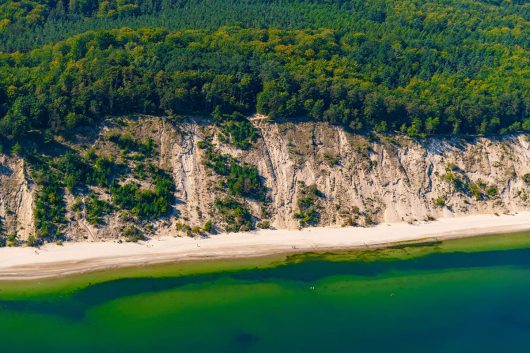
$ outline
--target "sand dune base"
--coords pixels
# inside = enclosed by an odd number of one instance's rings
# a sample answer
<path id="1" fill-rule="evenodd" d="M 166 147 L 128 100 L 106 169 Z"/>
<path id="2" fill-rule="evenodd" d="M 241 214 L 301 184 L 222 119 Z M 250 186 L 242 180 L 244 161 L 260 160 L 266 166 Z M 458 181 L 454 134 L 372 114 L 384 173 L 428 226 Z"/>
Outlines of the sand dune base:
<path id="1" fill-rule="evenodd" d="M 530 212 L 520 212 L 512 215 L 479 215 L 455 218 L 446 218 L 430 222 L 420 222 L 416 224 L 399 223 L 383 224 L 370 228 L 308 228 L 301 230 L 264 230 L 250 233 L 224 234 L 215 235 L 208 238 L 189 238 L 171 237 L 155 238 L 145 242 L 134 243 L 100 242 L 66 243 L 62 246 L 50 244 L 39 249 L 29 248 L 0 248 L 0 280 L 23 280 L 52 277 L 111 268 L 189 260 L 248 257 L 291 252 L 370 247 L 380 247 L 400 242 L 433 239 L 446 239 L 530 230 Z"/>

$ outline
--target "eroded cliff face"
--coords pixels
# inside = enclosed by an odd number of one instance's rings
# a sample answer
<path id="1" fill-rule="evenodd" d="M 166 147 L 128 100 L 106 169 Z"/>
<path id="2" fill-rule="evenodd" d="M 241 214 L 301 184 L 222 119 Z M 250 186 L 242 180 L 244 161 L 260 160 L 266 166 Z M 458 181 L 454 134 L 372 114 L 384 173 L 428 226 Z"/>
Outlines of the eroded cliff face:
<path id="1" fill-rule="evenodd" d="M 264 203 L 250 199 L 244 200 L 256 221 L 267 219 L 275 228 L 297 228 L 300 223 L 294 216 L 299 210 L 298 201 L 305 185 L 315 185 L 320 195 L 318 201 L 319 225 L 363 226 L 378 222 L 413 221 L 468 214 L 517 212 L 530 209 L 530 186 L 523 176 L 530 172 L 530 142 L 526 135 L 511 136 L 496 139 L 481 137 L 466 140 L 433 138 L 419 142 L 405 137 L 389 137 L 369 138 L 351 134 L 340 128 L 321 123 L 306 122 L 279 124 L 270 123 L 260 117 L 254 117 L 253 122 L 261 135 L 250 150 L 240 150 L 220 141 L 216 129 L 209 124 L 190 120 L 172 123 L 162 118 L 142 117 L 137 119 L 125 119 L 126 123 L 102 127 L 93 138 L 69 146 L 82 151 L 90 147 L 110 155 L 120 155 L 103 136 L 110 131 L 124 131 L 139 139 L 149 137 L 154 140 L 159 152 L 158 165 L 172 173 L 176 187 L 175 211 L 169 216 L 149 223 L 150 235 L 178 235 L 177 223 L 201 226 L 210 219 L 222 229 L 222 220 L 214 206 L 215 199 L 227 194 L 219 185 L 219 176 L 204 165 L 205 151 L 198 145 L 207 136 L 213 136 L 212 144 L 221 152 L 234 157 L 239 161 L 256 166 L 267 189 L 268 202 Z M 8 232 L 18 232 L 20 239 L 26 239 L 33 231 L 33 202 L 36 188 L 28 177 L 27 166 L 22 159 L 3 156 L 0 160 L 0 215 L 4 220 Z M 126 222 L 117 213 L 106 217 L 103 225 L 94 226 L 72 211 L 67 212 L 68 223 L 63 232 L 72 239 L 93 241 L 118 238 Z M 71 210 L 76 197 L 66 192 L 67 209 Z"/>
<path id="2" fill-rule="evenodd" d="M 412 221 L 435 217 L 480 213 L 513 212 L 530 207 L 527 198 L 529 187 L 521 177 L 530 170 L 530 153 L 528 140 L 523 136 L 512 137 L 499 140 L 476 138 L 470 141 L 431 139 L 421 143 L 404 137 L 382 139 L 371 141 L 364 137 L 352 135 L 339 128 L 323 124 L 277 125 L 262 124 L 260 128 L 263 137 L 255 151 L 258 156 L 253 158 L 266 178 L 271 191 L 276 217 L 275 224 L 280 227 L 289 227 L 297 224 L 292 217 L 296 202 L 297 183 L 315 184 L 325 196 L 322 212 L 322 224 L 343 224 L 355 208 L 370 215 L 378 222 Z M 470 190 L 479 183 L 484 190 L 490 188 L 490 197 L 483 191 L 479 197 Z"/>
<path id="3" fill-rule="evenodd" d="M 26 165 L 23 159 L 0 155 L 0 215 L 2 222 L 2 232 L 9 234 L 16 233 L 23 239 L 25 239 L 34 232 L 33 213 L 34 189 L 30 179 L 26 176 Z"/>

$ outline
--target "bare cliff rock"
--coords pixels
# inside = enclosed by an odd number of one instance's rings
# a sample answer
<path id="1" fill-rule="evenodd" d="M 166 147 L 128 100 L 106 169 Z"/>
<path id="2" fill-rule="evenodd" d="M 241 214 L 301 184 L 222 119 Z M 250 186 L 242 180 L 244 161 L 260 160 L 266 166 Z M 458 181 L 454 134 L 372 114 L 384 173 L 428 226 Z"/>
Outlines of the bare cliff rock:
<path id="1" fill-rule="evenodd" d="M 34 188 L 31 181 L 27 176 L 25 161 L 19 158 L 8 157 L 4 155 L 0 155 L 0 215 L 2 218 L 2 227 L 4 232 L 9 233 L 16 233 L 24 239 L 34 232 L 33 217 L 33 204 Z"/>
<path id="2" fill-rule="evenodd" d="M 104 137 L 108 131 L 125 131 L 136 138 L 153 138 L 158 152 L 155 162 L 173 176 L 176 188 L 175 211 L 169 216 L 148 224 L 151 236 L 179 234 L 178 224 L 202 225 L 210 219 L 215 225 L 221 221 L 213 202 L 225 192 L 219 186 L 219 177 L 204 164 L 205 151 L 198 146 L 209 135 L 218 150 L 244 163 L 256 166 L 267 190 L 267 202 L 244 200 L 256 221 L 267 220 L 275 228 L 297 228 L 300 223 L 294 216 L 299 210 L 298 202 L 305 187 L 312 185 L 319 193 L 318 208 L 320 225 L 365 226 L 379 222 L 413 221 L 470 214 L 515 212 L 530 209 L 530 186 L 524 176 L 530 172 L 530 141 L 527 135 L 513 135 L 499 138 L 477 137 L 467 139 L 455 138 L 432 138 L 416 140 L 407 137 L 385 136 L 366 137 L 352 134 L 341 128 L 315 122 L 271 123 L 259 117 L 252 120 L 260 136 L 250 150 L 240 150 L 219 139 L 216 128 L 206 122 L 190 120 L 176 122 L 156 117 L 142 117 L 133 119 L 122 119 L 127 123 L 103 125 L 91 138 L 70 143 L 69 147 L 81 151 L 91 147 L 104 154 L 119 155 L 119 151 L 112 147 Z M 22 240 L 33 233 L 33 205 L 36 188 L 28 176 L 28 165 L 20 158 L 0 156 L 0 214 L 7 232 L 16 232 Z M 71 211 L 75 197 L 67 192 L 65 196 L 68 212 L 64 233 L 73 240 L 91 241 L 118 238 L 126 222 L 117 213 L 107 216 L 103 225 L 93 226 Z"/>

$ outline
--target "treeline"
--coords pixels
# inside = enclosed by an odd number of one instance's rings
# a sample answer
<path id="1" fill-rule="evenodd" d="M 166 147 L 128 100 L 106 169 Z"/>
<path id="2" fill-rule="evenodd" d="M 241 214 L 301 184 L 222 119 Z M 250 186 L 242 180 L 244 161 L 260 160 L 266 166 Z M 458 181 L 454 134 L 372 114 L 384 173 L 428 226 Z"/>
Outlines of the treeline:
<path id="1" fill-rule="evenodd" d="M 0 136 L 7 141 L 64 133 L 80 125 L 90 124 L 107 115 L 138 113 L 165 115 L 192 114 L 223 116 L 260 112 L 274 119 L 303 116 L 346 126 L 355 131 L 401 131 L 411 135 L 447 133 L 477 134 L 530 130 L 529 52 L 525 47 L 475 42 L 463 48 L 450 46 L 445 48 L 406 47 L 396 38 L 382 38 L 379 45 L 387 48 L 375 55 L 366 52 L 372 43 L 361 33 L 339 33 L 326 29 L 314 30 L 243 29 L 238 27 L 225 27 L 213 32 L 193 30 L 170 32 L 161 29 L 121 30 L 90 32 L 25 53 L 0 54 Z"/>

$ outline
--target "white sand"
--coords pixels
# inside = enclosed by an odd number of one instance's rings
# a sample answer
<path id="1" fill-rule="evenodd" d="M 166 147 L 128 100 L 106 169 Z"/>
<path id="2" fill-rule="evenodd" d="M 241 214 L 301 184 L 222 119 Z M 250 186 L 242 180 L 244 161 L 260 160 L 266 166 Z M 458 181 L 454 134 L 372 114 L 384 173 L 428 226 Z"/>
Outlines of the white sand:
<path id="1" fill-rule="evenodd" d="M 248 233 L 214 235 L 206 239 L 169 237 L 153 239 L 145 242 L 133 243 L 102 242 L 66 243 L 62 246 L 48 244 L 40 249 L 28 248 L 0 248 L 0 280 L 16 280 L 52 277 L 97 270 L 111 268 L 195 259 L 251 257 L 287 252 L 384 246 L 394 243 L 430 239 L 445 239 L 530 230 L 530 211 L 509 215 L 479 215 L 454 218 L 446 218 L 431 222 L 421 222 L 413 225 L 405 223 L 381 224 L 372 228 L 308 228 L 301 230 L 266 230 Z"/>

